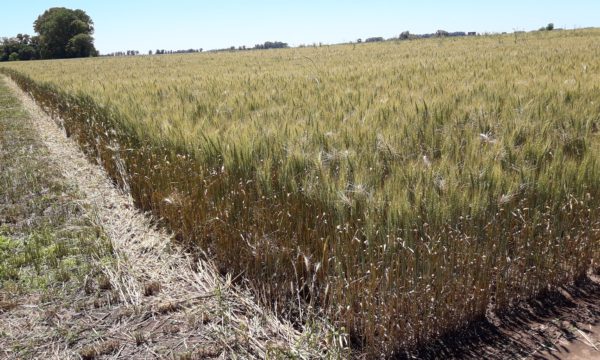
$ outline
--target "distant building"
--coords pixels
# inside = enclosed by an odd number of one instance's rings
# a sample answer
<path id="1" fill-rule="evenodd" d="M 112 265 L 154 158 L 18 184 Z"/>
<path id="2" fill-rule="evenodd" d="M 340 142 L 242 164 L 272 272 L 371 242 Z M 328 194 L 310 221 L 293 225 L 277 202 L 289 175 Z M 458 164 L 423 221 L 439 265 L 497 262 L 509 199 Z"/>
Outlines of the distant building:
<path id="1" fill-rule="evenodd" d="M 475 32 L 468 32 L 468 36 L 475 36 L 478 34 Z"/>

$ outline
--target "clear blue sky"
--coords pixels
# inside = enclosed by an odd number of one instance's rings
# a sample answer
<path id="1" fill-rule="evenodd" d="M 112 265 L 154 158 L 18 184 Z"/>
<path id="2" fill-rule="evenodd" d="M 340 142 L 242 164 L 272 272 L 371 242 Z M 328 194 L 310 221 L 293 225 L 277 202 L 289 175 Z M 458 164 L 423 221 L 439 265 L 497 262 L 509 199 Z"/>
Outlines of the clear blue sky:
<path id="1" fill-rule="evenodd" d="M 564 28 L 600 26 L 600 0 L 531 0 L 475 1 L 457 0 L 453 1 L 431 0 L 392 1 L 316 0 L 292 1 L 258 0 L 209 1 L 177 0 L 162 1 L 152 0 L 62 0 L 10 0 L 1 5 L 0 36 L 13 36 L 19 33 L 33 34 L 33 22 L 45 9 L 58 6 L 81 9 L 87 12 L 95 22 L 96 47 L 103 53 L 131 49 L 145 52 L 150 49 L 176 49 L 199 48 L 209 49 L 260 43 L 267 41 L 283 41 L 295 45 L 314 42 L 333 43 L 374 36 L 393 37 L 406 29 L 414 33 L 433 32 L 437 30 L 491 32 L 536 29 L 550 22 Z"/>

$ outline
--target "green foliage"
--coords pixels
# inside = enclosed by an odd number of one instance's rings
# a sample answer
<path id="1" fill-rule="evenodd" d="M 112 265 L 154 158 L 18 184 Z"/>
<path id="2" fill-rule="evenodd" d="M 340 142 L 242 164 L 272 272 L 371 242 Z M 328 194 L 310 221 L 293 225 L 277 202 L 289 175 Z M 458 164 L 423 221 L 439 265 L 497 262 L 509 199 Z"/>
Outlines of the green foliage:
<path id="1" fill-rule="evenodd" d="M 111 243 L 91 221 L 81 216 L 81 205 L 77 203 L 74 190 L 64 185 L 64 179 L 46 162 L 45 151 L 31 129 L 28 115 L 0 78 L 0 174 L 0 247 L 0 295 L 34 291 L 61 291 L 70 286 L 79 289 L 85 276 L 98 270 L 92 259 L 111 258 L 112 250 Z"/>
<path id="2" fill-rule="evenodd" d="M 277 41 L 273 42 L 268 41 L 263 44 L 259 44 L 255 45 L 254 49 L 270 49 L 285 48 L 289 47 L 287 43 Z M 235 47 L 232 47 L 231 50 L 235 50 Z"/>
<path id="3" fill-rule="evenodd" d="M 70 58 L 97 56 L 98 52 L 95 48 L 92 35 L 94 30 L 91 18 L 83 10 L 72 10 L 64 8 L 51 8 L 38 17 L 34 24 L 34 29 L 40 35 L 32 37 L 26 34 L 19 34 L 13 38 L 3 38 L 0 44 L 0 61 L 31 60 L 42 58 L 47 59 Z"/>
<path id="4" fill-rule="evenodd" d="M 38 43 L 39 38 L 35 36 L 31 37 L 26 34 L 19 34 L 13 38 L 3 38 L 0 42 L 0 61 L 31 60 L 39 58 Z"/>
<path id="5" fill-rule="evenodd" d="M 70 56 L 75 57 L 83 57 L 96 56 L 97 52 L 93 44 L 93 39 L 90 35 L 81 33 L 81 34 L 76 35 L 69 40 L 67 47 L 67 51 Z"/>
<path id="6" fill-rule="evenodd" d="M 377 42 L 381 42 L 385 40 L 383 37 L 370 37 L 365 40 L 366 43 Z"/>
<path id="7" fill-rule="evenodd" d="M 14 268 L 9 260 L 13 257 L 14 248 L 16 247 L 16 242 L 12 241 L 8 238 L 0 235 L 0 259 L 3 259 L 0 263 L 0 284 L 6 279 L 14 279 L 18 278 L 18 269 Z"/>
<path id="8" fill-rule="evenodd" d="M 34 23 L 34 29 L 40 36 L 40 53 L 42 58 L 47 59 L 53 59 L 94 56 L 98 54 L 94 48 L 92 35 L 94 30 L 92 19 L 82 10 L 74 10 L 56 7 L 45 11 Z"/>
<path id="9" fill-rule="evenodd" d="M 0 264 L 0 289 L 7 281 L 26 289 L 43 289 L 49 286 L 58 286 L 75 278 L 80 281 L 93 270 L 89 259 L 110 255 L 110 246 L 105 239 L 97 239 L 95 228 L 90 228 L 91 232 L 81 232 L 75 233 L 61 232 L 57 234 L 53 228 L 47 227 L 35 230 L 27 238 L 20 240 L 10 240 L 4 237 L 0 237 L 0 254 L 3 260 Z"/>
<path id="10" fill-rule="evenodd" d="M 554 29 L 554 24 L 552 23 L 550 23 L 545 26 L 540 28 L 539 31 L 553 31 Z"/>
<path id="11" fill-rule="evenodd" d="M 27 45 L 29 46 L 22 47 L 19 52 L 19 59 L 22 60 L 31 60 L 36 58 L 37 56 L 37 50 L 32 46 Z"/>

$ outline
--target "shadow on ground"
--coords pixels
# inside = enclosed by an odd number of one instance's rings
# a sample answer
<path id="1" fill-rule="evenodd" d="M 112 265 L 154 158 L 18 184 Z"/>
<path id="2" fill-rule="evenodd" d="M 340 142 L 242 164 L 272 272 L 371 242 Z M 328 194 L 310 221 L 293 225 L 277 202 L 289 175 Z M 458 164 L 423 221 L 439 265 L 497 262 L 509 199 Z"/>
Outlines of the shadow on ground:
<path id="1" fill-rule="evenodd" d="M 591 332 L 592 327 L 598 328 L 600 321 L 600 277 L 595 275 L 585 278 L 574 285 L 562 288 L 558 291 L 544 295 L 533 301 L 522 304 L 511 311 L 503 314 L 496 314 L 460 332 L 451 334 L 424 348 L 409 354 L 402 354 L 398 359 L 491 359 L 495 360 L 516 359 L 558 359 L 575 358 L 579 359 L 600 358 L 600 353 L 594 347 L 598 335 Z"/>

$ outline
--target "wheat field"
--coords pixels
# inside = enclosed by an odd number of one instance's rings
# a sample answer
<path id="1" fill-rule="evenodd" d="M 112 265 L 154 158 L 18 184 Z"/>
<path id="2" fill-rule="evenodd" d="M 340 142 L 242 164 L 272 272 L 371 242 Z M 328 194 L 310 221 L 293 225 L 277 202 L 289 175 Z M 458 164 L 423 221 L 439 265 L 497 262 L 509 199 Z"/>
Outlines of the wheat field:
<path id="1" fill-rule="evenodd" d="M 115 182 L 131 193 L 140 209 L 151 211 L 185 244 L 205 252 L 226 272 L 241 276 L 267 304 L 301 323 L 314 314 L 327 317 L 350 336 L 353 345 L 372 355 L 388 355 L 428 342 L 482 318 L 489 309 L 500 310 L 582 277 L 600 262 L 600 29 L 457 38 L 449 38 L 275 50 L 11 63 L 0 68 L 64 123 L 67 133 L 75 136 L 91 158 L 104 166 Z"/>

